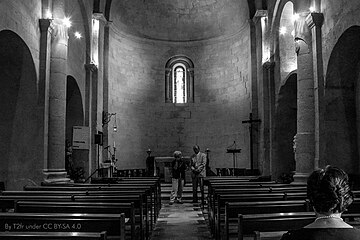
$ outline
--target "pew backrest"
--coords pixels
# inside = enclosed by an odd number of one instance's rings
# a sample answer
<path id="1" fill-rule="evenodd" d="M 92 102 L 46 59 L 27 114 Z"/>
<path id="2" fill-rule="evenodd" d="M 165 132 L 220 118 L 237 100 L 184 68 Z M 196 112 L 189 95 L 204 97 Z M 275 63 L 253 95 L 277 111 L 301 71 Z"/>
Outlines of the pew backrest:
<path id="1" fill-rule="evenodd" d="M 55 214 L 49 213 L 0 213 L 0 232 L 22 232 L 20 231 L 28 232 L 32 231 L 37 232 L 100 232 L 107 231 L 107 236 L 111 236 L 117 239 L 124 240 L 125 238 L 125 214 L 77 214 L 59 213 Z"/>
<path id="2" fill-rule="evenodd" d="M 131 239 L 135 239 L 136 231 L 135 229 L 137 225 L 141 226 L 140 217 L 136 218 L 135 211 L 134 203 L 93 203 L 71 202 L 42 202 L 18 201 L 15 203 L 15 207 L 14 211 L 18 213 L 85 213 L 108 214 L 119 214 L 124 213 L 126 219 L 129 219 L 128 223 L 131 227 L 130 233 Z"/>
<path id="3" fill-rule="evenodd" d="M 107 237 L 106 232 L 94 233 L 96 232 L 0 232 L 0 240 L 50 240 L 48 239 L 55 240 L 107 240 Z"/>

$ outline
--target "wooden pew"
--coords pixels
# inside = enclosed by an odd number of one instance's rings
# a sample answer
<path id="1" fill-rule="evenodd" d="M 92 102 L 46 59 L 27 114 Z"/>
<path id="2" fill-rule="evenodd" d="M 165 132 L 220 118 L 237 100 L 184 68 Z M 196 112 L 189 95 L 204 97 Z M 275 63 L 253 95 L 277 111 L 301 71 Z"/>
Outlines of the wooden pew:
<path id="1" fill-rule="evenodd" d="M 224 218 L 217 219 L 217 232 L 221 235 L 225 235 L 225 239 L 229 239 L 230 231 L 230 226 L 237 226 L 238 218 L 239 214 L 245 215 L 246 214 L 263 214 L 267 213 L 288 212 L 310 212 L 310 206 L 309 201 L 305 200 L 294 200 L 292 201 L 278 201 L 256 202 L 227 202 L 225 205 L 225 213 Z M 222 232 L 221 223 L 224 222 L 224 232 Z"/>
<path id="2" fill-rule="evenodd" d="M 151 192 L 154 196 L 153 197 L 154 205 L 153 203 L 155 217 L 154 215 L 153 219 L 157 220 L 156 219 L 161 208 L 161 183 L 159 177 L 133 177 L 129 178 L 124 177 L 120 178 L 93 178 L 90 184 L 86 183 L 58 184 L 55 186 L 51 184 L 42 183 L 42 187 L 74 187 L 91 188 L 95 186 L 103 188 L 107 186 L 108 187 L 118 187 L 123 186 L 121 187 L 135 188 L 147 186 L 151 187 Z M 37 190 L 32 186 L 26 186 L 23 190 Z M 37 185 L 36 188 L 40 188 Z M 78 190 L 83 190 L 82 188 Z"/>
<path id="3" fill-rule="evenodd" d="M 107 240 L 106 232 L 97 233 L 93 232 L 0 232 L 0 240 L 50 240 L 48 239 L 55 240 Z"/>
<path id="4" fill-rule="evenodd" d="M 211 228 L 212 232 L 216 234 L 216 219 L 220 219 L 220 215 L 225 212 L 225 202 L 248 202 L 253 201 L 251 202 L 266 201 L 275 201 L 298 200 L 305 200 L 307 196 L 306 197 L 306 193 L 301 192 L 299 193 L 295 192 L 295 193 L 289 192 L 291 193 L 257 193 L 251 194 L 238 193 L 240 194 L 235 193 L 231 194 L 232 193 L 226 194 L 216 194 L 216 201 L 209 203 L 209 221 Z"/>
<path id="5" fill-rule="evenodd" d="M 51 213 L 0 213 L 0 232 L 32 232 L 30 231 L 39 232 L 101 232 L 106 231 L 108 239 L 125 240 L 125 214 L 79 214 L 59 213 L 55 214 Z"/>
<path id="6" fill-rule="evenodd" d="M 208 189 L 208 201 L 211 202 L 211 201 L 215 201 L 215 193 L 219 191 L 239 191 L 258 192 L 293 192 L 306 191 L 306 186 L 301 185 L 281 184 L 274 183 L 260 184 L 249 184 L 251 185 L 245 184 L 247 185 L 241 184 L 236 184 L 230 183 L 232 184 L 225 184 L 227 185 L 219 184 L 221 185 L 216 184 L 210 185 Z"/>
<path id="7" fill-rule="evenodd" d="M 214 207 L 216 203 L 217 197 L 217 195 L 242 194 L 257 194 L 276 193 L 280 193 L 284 194 L 293 193 L 306 193 L 306 188 L 302 187 L 273 187 L 275 188 L 269 187 L 265 188 L 265 187 L 244 188 L 238 187 L 234 187 L 232 188 L 218 188 L 214 189 L 211 191 L 209 191 L 208 198 L 208 202 L 209 202 L 208 206 L 210 206 Z"/>
<path id="8" fill-rule="evenodd" d="M 238 216 L 238 239 L 243 240 L 245 235 L 249 235 L 254 236 L 255 231 L 267 232 L 271 232 L 286 231 L 293 229 L 297 229 L 307 225 L 314 221 L 316 217 L 314 212 L 292 212 L 290 213 L 279 213 L 257 214 L 244 215 L 240 214 Z M 359 213 L 345 213 L 341 216 L 346 222 L 347 219 L 358 218 L 360 217 Z"/>
<path id="9" fill-rule="evenodd" d="M 4 209 L 15 209 L 16 202 L 20 201 L 57 202 L 76 202 L 99 203 L 129 203 L 133 202 L 135 207 L 139 209 L 140 219 L 141 219 L 140 224 L 142 238 L 144 238 L 143 230 L 145 232 L 145 236 L 148 237 L 150 233 L 150 230 L 148 218 L 148 212 L 146 208 L 146 203 L 144 209 L 143 198 L 141 195 L 138 194 L 134 195 L 126 195 L 116 196 L 110 195 L 80 196 L 62 196 L 56 195 L 50 196 L 46 196 L 37 195 L 39 196 L 24 195 L 20 195 L 0 196 L 0 207 Z M 144 228 L 143 220 L 146 223 Z"/>
<path id="10" fill-rule="evenodd" d="M 53 186 L 55 185 L 47 186 L 24 186 L 24 191 L 84 191 L 88 192 L 97 191 L 133 191 L 137 190 L 140 191 L 144 191 L 145 196 L 148 200 L 147 199 L 148 208 L 151 212 L 150 213 L 150 219 L 152 220 L 151 224 L 151 228 L 153 227 L 153 223 L 155 223 L 161 208 L 161 191 L 157 185 L 152 184 L 142 185 L 135 184 L 131 184 L 125 183 L 127 184 L 111 184 L 113 185 L 105 184 L 99 184 L 101 185 L 93 184 L 87 184 L 67 185 Z"/>
<path id="11" fill-rule="evenodd" d="M 136 226 L 141 227 L 140 221 L 141 221 L 140 217 L 136 218 L 135 211 L 134 203 L 95 203 L 73 202 L 41 202 L 21 201 L 16 202 L 14 211 L 18 213 L 86 213 L 109 214 L 117 214 L 124 213 L 126 219 L 129 219 L 126 224 L 130 226 L 130 233 L 129 235 L 131 239 L 139 239 L 135 236 L 142 234 L 137 234 L 136 230 Z"/>
<path id="12" fill-rule="evenodd" d="M 254 240 L 280 240 L 281 238 L 287 231 L 284 231 L 268 232 L 254 231 Z"/>
<path id="13" fill-rule="evenodd" d="M 126 195 L 139 194 L 143 197 L 143 201 L 145 204 L 144 210 L 150 212 L 144 213 L 147 221 L 150 223 L 146 225 L 152 230 L 157 217 L 160 210 L 157 206 L 158 204 L 157 195 L 151 194 L 153 193 L 150 186 L 146 186 L 134 185 L 125 186 L 111 185 L 113 186 L 104 185 L 98 186 L 88 185 L 87 187 L 83 186 L 25 186 L 22 195 L 38 195 L 42 194 L 47 195 L 72 195 L 76 196 L 85 195 Z M 2 195 L 16 194 L 16 191 L 5 191 Z"/>

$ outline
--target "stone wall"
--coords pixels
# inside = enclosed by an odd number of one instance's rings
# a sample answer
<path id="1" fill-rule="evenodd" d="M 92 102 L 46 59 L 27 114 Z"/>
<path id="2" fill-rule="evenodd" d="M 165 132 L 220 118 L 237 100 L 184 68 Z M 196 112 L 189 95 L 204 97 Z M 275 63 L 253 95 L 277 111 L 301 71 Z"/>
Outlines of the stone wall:
<path id="1" fill-rule="evenodd" d="M 111 138 L 116 142 L 118 162 L 118 168 L 145 168 L 146 150 L 150 147 L 153 156 L 171 156 L 174 150 L 181 150 L 186 157 L 192 154 L 192 147 L 195 143 L 199 144 L 203 151 L 207 148 L 211 149 L 210 158 L 210 167 L 233 167 L 232 155 L 226 153 L 227 146 L 232 145 L 235 140 L 238 147 L 242 148 L 242 152 L 237 159 L 237 167 L 249 167 L 248 139 L 248 126 L 243 125 L 241 121 L 247 119 L 250 110 L 249 41 L 249 31 L 247 27 L 237 34 L 223 38 L 183 43 L 146 40 L 121 33 L 117 28 L 112 27 L 110 36 L 109 100 L 109 109 L 118 114 L 118 133 L 111 133 Z M 182 105 L 169 103 L 165 103 L 165 65 L 168 59 L 176 55 L 184 55 L 190 58 L 194 63 L 195 102 Z"/>
<path id="2" fill-rule="evenodd" d="M 360 2 L 355 0 L 348 1 L 337 1 L 323 2 L 321 8 L 321 12 L 324 13 L 324 23 L 322 27 L 323 47 L 323 59 L 325 78 L 325 93 L 323 105 L 324 128 L 322 149 L 320 149 L 324 165 L 329 164 L 339 166 L 349 173 L 357 173 L 359 169 L 359 153 L 358 149 L 359 143 L 359 131 L 356 131 L 360 126 L 358 118 L 360 115 L 358 101 L 355 96 L 359 95 L 358 90 L 355 86 L 359 86 L 359 78 L 358 74 L 359 70 L 359 51 L 356 43 L 360 40 L 360 34 L 359 30 L 360 20 L 358 13 L 360 9 Z"/>

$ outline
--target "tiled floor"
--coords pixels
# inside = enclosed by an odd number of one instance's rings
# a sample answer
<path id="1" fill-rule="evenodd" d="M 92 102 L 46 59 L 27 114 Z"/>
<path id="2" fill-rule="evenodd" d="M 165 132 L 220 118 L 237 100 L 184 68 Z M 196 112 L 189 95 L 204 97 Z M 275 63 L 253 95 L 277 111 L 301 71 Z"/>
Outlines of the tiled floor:
<path id="1" fill-rule="evenodd" d="M 212 239 L 209 228 L 205 220 L 201 210 L 199 206 L 195 206 L 191 203 L 178 204 L 170 205 L 168 203 L 164 203 L 160 212 L 159 217 L 152 235 L 151 240 L 199 240 Z"/>

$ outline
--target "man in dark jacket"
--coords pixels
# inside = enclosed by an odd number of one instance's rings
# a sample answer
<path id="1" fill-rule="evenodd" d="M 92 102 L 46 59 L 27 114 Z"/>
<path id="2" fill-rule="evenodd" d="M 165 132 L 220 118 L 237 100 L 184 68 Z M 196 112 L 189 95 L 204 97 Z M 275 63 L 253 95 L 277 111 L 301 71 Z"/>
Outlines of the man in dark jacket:
<path id="1" fill-rule="evenodd" d="M 184 183 L 185 175 L 186 165 L 182 158 L 182 153 L 179 151 L 175 151 L 173 155 L 174 159 L 171 164 L 172 185 L 172 189 L 170 197 L 170 205 L 171 205 L 175 202 L 182 204 L 182 195 Z"/>

